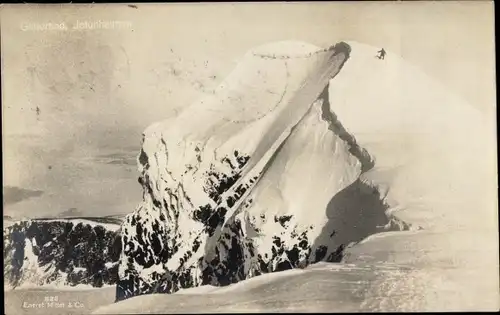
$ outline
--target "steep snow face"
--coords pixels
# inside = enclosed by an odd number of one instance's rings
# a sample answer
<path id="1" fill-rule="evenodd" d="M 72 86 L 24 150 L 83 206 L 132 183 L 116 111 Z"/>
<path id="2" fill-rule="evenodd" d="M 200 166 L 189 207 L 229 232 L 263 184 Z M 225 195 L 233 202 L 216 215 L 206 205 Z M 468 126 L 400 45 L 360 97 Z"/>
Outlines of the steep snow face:
<path id="1" fill-rule="evenodd" d="M 330 80 L 338 73 L 349 55 L 350 47 L 341 43 L 324 50 L 301 43 L 286 42 L 263 46 L 246 54 L 243 60 L 213 94 L 196 102 L 175 119 L 152 125 L 145 131 L 142 149 L 138 157 L 141 183 L 144 189 L 144 200 L 123 224 L 123 249 L 119 272 L 118 299 L 151 292 L 172 292 L 179 289 L 208 283 L 219 285 L 231 283 L 260 273 L 290 268 L 321 259 L 337 259 L 340 243 L 330 241 L 335 231 L 325 232 L 323 228 L 327 221 L 327 207 L 333 195 L 355 182 L 362 170 L 360 158 L 370 162 L 370 158 L 346 133 L 339 130 L 340 123 L 331 120 L 325 88 Z M 320 191 L 311 185 L 303 190 L 298 179 L 320 183 Z M 297 45 L 297 54 L 282 54 Z M 314 244 L 321 235 L 322 242 Z M 288 175 L 280 179 L 284 171 Z"/>
<path id="2" fill-rule="evenodd" d="M 327 208 L 331 198 L 338 192 L 353 183 L 361 172 L 361 162 L 349 152 L 348 144 L 342 141 L 335 133 L 328 129 L 330 123 L 322 119 L 322 103 L 326 100 L 318 99 L 280 147 L 273 158 L 266 166 L 260 179 L 237 209 L 225 218 L 226 223 L 205 247 L 202 268 L 202 284 L 225 285 L 265 273 L 306 266 L 310 263 L 325 260 L 334 261 L 339 259 L 339 248 L 342 244 L 333 236 L 337 231 L 325 231 L 325 226 L 328 221 Z M 314 185 L 315 181 L 323 183 L 320 188 Z"/>
<path id="3" fill-rule="evenodd" d="M 117 279 L 118 260 L 121 248 L 120 240 L 118 232 L 119 224 L 102 224 L 83 219 L 70 220 L 37 220 L 16 222 L 4 230 L 4 259 L 5 263 L 4 274 L 5 279 L 4 284 L 5 289 L 35 286 L 66 286 L 87 285 L 91 287 L 100 287 L 116 283 Z"/>
<path id="4" fill-rule="evenodd" d="M 323 232 L 315 227 L 321 226 L 327 221 L 326 210 L 328 203 L 332 197 L 355 181 L 361 173 L 361 162 L 349 152 L 348 144 L 340 139 L 338 135 L 329 130 L 329 122 L 322 119 L 322 110 L 324 99 L 318 99 L 313 106 L 283 145 L 269 167 L 256 186 L 249 195 L 246 210 L 238 214 L 236 218 L 243 222 L 248 221 L 246 229 L 254 242 L 257 252 L 268 253 L 275 242 L 288 244 L 299 235 L 307 241 L 315 240 Z M 275 223 L 277 217 L 280 221 L 279 226 Z M 306 256 L 300 260 L 307 260 Z"/>

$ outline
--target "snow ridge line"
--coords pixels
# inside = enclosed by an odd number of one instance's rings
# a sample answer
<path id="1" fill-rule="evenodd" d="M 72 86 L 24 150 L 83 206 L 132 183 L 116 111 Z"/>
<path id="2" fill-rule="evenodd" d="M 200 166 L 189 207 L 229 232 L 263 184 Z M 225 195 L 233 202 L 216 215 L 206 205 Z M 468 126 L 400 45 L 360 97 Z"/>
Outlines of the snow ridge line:
<path id="1" fill-rule="evenodd" d="M 280 54 L 282 55 L 271 54 L 253 53 L 252 52 L 253 56 L 259 57 L 265 59 L 282 59 L 287 60 L 285 59 L 304 58 L 308 58 L 318 54 L 323 53 L 334 50 L 336 49 L 336 45 L 334 45 L 327 48 L 305 54 L 297 55 L 286 55 Z"/>
<path id="2" fill-rule="evenodd" d="M 320 96 L 324 101 L 322 105 L 322 119 L 329 124 L 329 130 L 333 131 L 339 138 L 346 142 L 349 146 L 349 152 L 357 158 L 360 162 L 362 166 L 361 173 L 365 173 L 374 167 L 375 163 L 375 159 L 369 154 L 367 150 L 359 146 L 354 136 L 349 133 L 343 126 L 335 114 L 331 111 L 331 107 L 329 101 L 329 85 L 327 85 Z"/>

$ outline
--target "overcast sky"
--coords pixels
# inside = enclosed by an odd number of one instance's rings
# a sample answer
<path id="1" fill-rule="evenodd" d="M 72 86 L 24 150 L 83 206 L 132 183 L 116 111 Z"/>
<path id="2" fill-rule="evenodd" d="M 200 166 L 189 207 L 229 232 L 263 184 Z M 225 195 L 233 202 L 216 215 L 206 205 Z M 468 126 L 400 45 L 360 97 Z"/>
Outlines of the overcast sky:
<path id="1" fill-rule="evenodd" d="M 98 155 L 120 154 L 127 160 L 137 152 L 141 132 L 152 122 L 169 117 L 213 87 L 233 68 L 239 57 L 252 47 L 273 41 L 295 39 L 325 47 L 342 40 L 353 40 L 384 48 L 402 56 L 436 78 L 491 118 L 495 110 L 493 2 L 466 1 L 437 3 L 425 2 L 367 2 L 240 4 L 165 4 L 137 5 L 137 9 L 124 5 L 22 5 L 1 7 L 2 96 L 4 151 L 4 184 L 45 192 L 40 198 L 53 198 L 45 206 L 73 207 L 66 192 L 71 191 L 72 203 L 116 205 L 118 201 L 112 199 L 128 194 L 132 205 L 140 195 L 140 188 L 135 179 L 138 175 L 132 165 L 107 164 L 103 170 Z M 26 30 L 46 23 L 64 23 L 70 29 L 79 21 L 99 21 L 108 22 L 116 21 L 114 29 L 60 30 Z M 30 208 L 18 202 L 14 206 Z M 115 184 L 109 189 L 108 179 Z"/>

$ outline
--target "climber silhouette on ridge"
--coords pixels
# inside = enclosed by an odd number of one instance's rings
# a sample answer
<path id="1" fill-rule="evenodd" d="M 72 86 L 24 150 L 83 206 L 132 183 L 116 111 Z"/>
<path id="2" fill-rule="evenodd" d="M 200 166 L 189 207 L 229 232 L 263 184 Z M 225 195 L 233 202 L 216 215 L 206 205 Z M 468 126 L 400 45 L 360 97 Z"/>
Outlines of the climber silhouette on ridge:
<path id="1" fill-rule="evenodd" d="M 377 52 L 379 54 L 376 57 L 382 60 L 385 58 L 386 52 L 383 47 L 381 50 Z"/>

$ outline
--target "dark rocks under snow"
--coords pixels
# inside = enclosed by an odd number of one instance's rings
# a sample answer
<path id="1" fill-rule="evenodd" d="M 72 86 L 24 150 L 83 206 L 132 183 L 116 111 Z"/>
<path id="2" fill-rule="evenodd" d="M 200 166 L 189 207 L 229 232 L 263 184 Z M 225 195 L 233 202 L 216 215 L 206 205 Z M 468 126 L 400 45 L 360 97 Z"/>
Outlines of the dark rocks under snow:
<path id="1" fill-rule="evenodd" d="M 119 234 L 115 229 L 119 226 L 112 224 L 100 224 L 85 220 L 54 219 L 50 220 L 40 220 L 20 221 L 4 229 L 4 272 L 5 284 L 14 288 L 23 285 L 39 285 L 52 284 L 73 286 L 82 284 L 97 287 L 115 284 L 117 280 L 118 259 L 121 251 L 121 247 Z"/>

